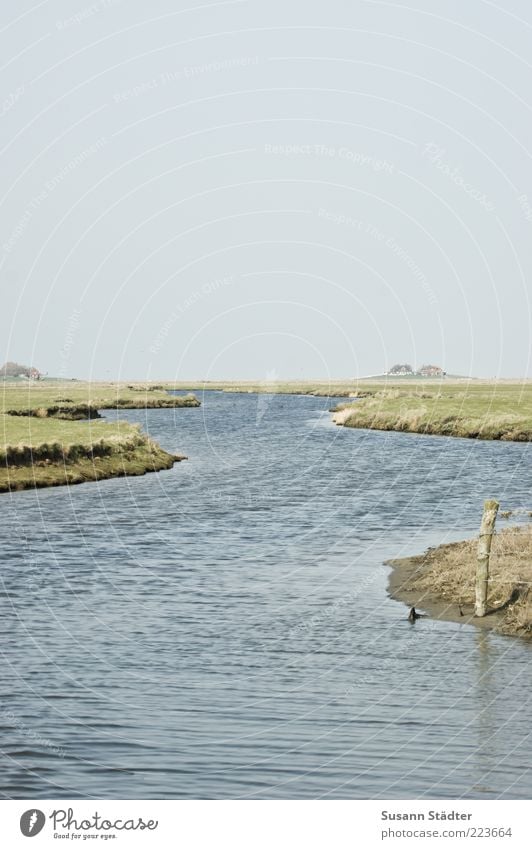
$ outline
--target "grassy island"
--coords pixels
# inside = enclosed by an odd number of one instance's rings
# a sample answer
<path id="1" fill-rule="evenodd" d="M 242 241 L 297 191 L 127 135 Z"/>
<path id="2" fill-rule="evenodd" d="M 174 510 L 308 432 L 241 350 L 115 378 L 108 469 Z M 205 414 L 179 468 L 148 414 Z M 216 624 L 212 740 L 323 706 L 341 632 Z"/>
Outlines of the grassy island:
<path id="1" fill-rule="evenodd" d="M 101 421 L 100 409 L 133 409 L 199 407 L 200 403 L 193 395 L 170 396 L 162 386 L 51 381 L 45 380 L 0 384 L 0 492 L 82 482 L 126 475 L 137 475 L 169 468 L 184 456 L 167 453 L 135 425 L 120 421 L 112 422 Z"/>

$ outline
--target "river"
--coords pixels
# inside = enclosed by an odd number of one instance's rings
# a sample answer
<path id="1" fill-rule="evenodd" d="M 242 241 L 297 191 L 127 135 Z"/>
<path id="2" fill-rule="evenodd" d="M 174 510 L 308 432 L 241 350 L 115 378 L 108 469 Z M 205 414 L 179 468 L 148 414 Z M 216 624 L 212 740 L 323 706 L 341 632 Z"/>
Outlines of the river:
<path id="1" fill-rule="evenodd" d="M 167 450 L 187 453 L 189 460 L 159 474 L 0 496 L 0 530 L 2 557 L 0 597 L 2 751 L 0 788 L 3 798 L 530 798 L 532 794 L 530 719 L 532 645 L 459 624 L 422 620 L 411 626 L 405 606 L 387 597 L 387 558 L 422 552 L 428 545 L 463 538 L 477 532 L 484 497 L 494 496 L 510 507 L 532 504 L 531 446 L 347 429 L 331 425 L 327 398 L 205 392 L 199 409 L 120 411 L 120 418 L 139 423 Z"/>

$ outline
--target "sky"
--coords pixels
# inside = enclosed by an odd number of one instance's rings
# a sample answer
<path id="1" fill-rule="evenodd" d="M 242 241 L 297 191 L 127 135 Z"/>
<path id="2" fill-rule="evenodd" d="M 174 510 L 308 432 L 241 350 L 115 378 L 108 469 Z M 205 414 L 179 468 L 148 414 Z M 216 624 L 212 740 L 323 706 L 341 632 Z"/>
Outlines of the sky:
<path id="1" fill-rule="evenodd" d="M 448 373 L 484 377 L 532 377 L 530 284 L 532 260 L 531 69 L 532 8 L 522 0 L 430 0 L 306 3 L 287 0 L 217 2 L 114 0 L 19 0 L 16 5 L 4 3 L 1 10 L 0 171 L 0 360 L 16 360 L 63 378 L 151 380 L 352 378 L 381 373 L 397 362 L 440 364 Z"/>

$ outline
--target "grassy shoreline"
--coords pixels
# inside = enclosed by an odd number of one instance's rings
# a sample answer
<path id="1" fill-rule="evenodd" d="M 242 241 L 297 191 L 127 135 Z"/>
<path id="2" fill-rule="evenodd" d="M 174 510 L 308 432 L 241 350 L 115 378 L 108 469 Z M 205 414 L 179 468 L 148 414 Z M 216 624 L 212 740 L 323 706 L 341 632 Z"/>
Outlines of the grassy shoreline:
<path id="1" fill-rule="evenodd" d="M 140 430 L 139 426 L 120 421 L 114 422 L 101 421 L 99 410 L 108 409 L 187 408 L 200 407 L 200 402 L 193 396 L 169 396 L 163 387 L 129 386 L 118 384 L 44 381 L 36 383 L 3 383 L 0 389 L 0 493 L 26 489 L 79 483 L 121 476 L 140 475 L 169 468 L 186 457 L 167 452 Z"/>
<path id="2" fill-rule="evenodd" d="M 334 424 L 346 427 L 478 439 L 528 442 L 532 441 L 532 380 L 495 380 L 449 377 L 441 378 L 398 378 L 385 377 L 354 380 L 308 381 L 203 381 L 166 384 L 167 388 L 222 391 L 226 392 L 307 395 L 347 399 L 331 409 Z"/>
<path id="3" fill-rule="evenodd" d="M 477 539 L 441 545 L 420 555 L 389 561 L 392 571 L 389 577 L 388 591 L 392 598 L 425 611 L 434 619 L 472 624 L 504 634 L 532 639 L 532 525 L 506 528 L 495 535 L 491 554 L 488 602 L 489 615 L 481 618 L 474 617 L 475 584 Z"/>
<path id="4" fill-rule="evenodd" d="M 202 381 L 193 382 L 172 382 L 164 385 L 168 389 L 187 391 L 219 391 L 229 393 L 252 394 L 276 394 L 307 395 L 329 397 L 348 397 L 357 394 L 358 381 L 337 380 L 328 382 L 322 381 L 273 381 L 269 380 L 259 381 Z"/>
<path id="5" fill-rule="evenodd" d="M 339 404 L 332 410 L 334 423 L 345 427 L 414 433 L 475 439 L 532 442 L 532 382 L 440 382 L 433 384 L 426 382 L 394 385 L 375 391 L 351 403 Z"/>

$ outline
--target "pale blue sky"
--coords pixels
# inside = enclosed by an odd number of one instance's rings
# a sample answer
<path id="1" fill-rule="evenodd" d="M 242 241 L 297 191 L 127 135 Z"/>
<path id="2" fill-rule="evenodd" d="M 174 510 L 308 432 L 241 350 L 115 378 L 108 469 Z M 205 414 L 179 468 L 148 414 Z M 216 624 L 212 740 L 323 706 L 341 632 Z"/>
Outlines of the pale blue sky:
<path id="1" fill-rule="evenodd" d="M 482 376 L 530 376 L 530 293 L 532 217 L 530 7 L 524 2 L 338 2 L 236 2 L 216 3 L 124 0 L 21 2 L 0 12 L 0 41 L 2 58 L 0 244 L 2 295 L 0 359 L 15 359 L 67 377 L 147 379 L 348 377 L 376 373 L 397 361 L 441 363 L 449 372 Z"/>

